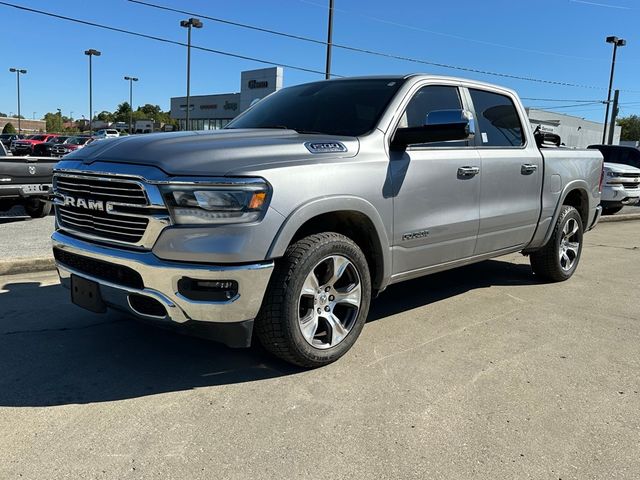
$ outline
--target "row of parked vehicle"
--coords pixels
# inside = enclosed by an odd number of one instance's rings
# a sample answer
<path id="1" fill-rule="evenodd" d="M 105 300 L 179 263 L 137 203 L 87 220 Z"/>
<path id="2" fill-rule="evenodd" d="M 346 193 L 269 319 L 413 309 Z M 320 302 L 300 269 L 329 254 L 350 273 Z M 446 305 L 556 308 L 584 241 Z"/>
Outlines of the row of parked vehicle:
<path id="1" fill-rule="evenodd" d="M 111 129 L 97 130 L 94 135 L 87 135 L 83 134 L 75 135 L 43 134 L 24 135 L 20 134 L 1 134 L 0 139 L 6 150 L 16 156 L 23 156 L 27 155 L 43 157 L 61 157 L 71 152 L 83 147 L 92 141 L 105 138 L 117 137 L 119 134 L 117 130 Z"/>

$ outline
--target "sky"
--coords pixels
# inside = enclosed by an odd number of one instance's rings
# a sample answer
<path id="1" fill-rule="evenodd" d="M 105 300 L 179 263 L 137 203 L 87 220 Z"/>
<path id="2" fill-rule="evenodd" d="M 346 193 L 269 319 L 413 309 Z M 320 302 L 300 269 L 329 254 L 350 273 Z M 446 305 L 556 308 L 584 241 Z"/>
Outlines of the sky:
<path id="1" fill-rule="evenodd" d="M 580 104 L 576 100 L 601 101 L 606 99 L 613 47 L 604 38 L 612 34 L 627 40 L 627 46 L 619 49 L 614 88 L 620 88 L 621 116 L 640 113 L 640 0 L 459 0 L 455 2 L 436 0 L 335 0 L 334 43 L 459 67 L 577 85 L 568 86 L 524 80 L 364 54 L 334 47 L 332 72 L 342 76 L 423 72 L 472 78 L 514 88 L 527 106 L 552 108 L 556 111 L 600 121 L 605 117 L 603 104 Z M 17 113 L 16 77 L 7 70 L 12 66 L 29 70 L 21 79 L 22 116 L 39 118 L 60 108 L 65 116 L 88 117 L 88 58 L 82 52 L 93 47 L 103 53 L 93 61 L 93 110 L 114 110 L 122 101 L 128 101 L 129 89 L 123 75 L 139 77 L 134 87 L 134 107 L 147 103 L 157 104 L 167 111 L 171 97 L 186 94 L 186 48 L 14 9 L 1 3 L 10 3 L 185 43 L 187 33 L 178 23 L 190 15 L 159 10 L 125 0 L 0 0 L 1 45 L 0 112 Z M 326 37 L 328 0 L 180 0 L 144 0 L 151 3 L 325 41 Z M 325 63 L 325 46 L 222 24 L 202 17 L 204 28 L 193 31 L 193 44 L 225 52 L 257 58 L 276 65 L 285 64 L 323 72 Z M 240 89 L 240 71 L 270 66 L 266 64 L 192 49 L 191 95 L 236 92 Z M 299 71 L 284 67 L 285 86 L 323 79 L 323 74 Z M 553 102 L 529 99 L 553 99 Z"/>

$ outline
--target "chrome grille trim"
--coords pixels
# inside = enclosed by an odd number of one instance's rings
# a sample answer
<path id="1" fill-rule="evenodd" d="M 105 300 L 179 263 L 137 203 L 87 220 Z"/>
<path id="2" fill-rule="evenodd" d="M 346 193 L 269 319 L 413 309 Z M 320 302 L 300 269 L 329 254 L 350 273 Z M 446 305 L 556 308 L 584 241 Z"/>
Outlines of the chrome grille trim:
<path id="1" fill-rule="evenodd" d="M 54 203 L 56 207 L 56 220 L 59 228 L 80 237 L 101 242 L 145 249 L 151 249 L 162 230 L 170 224 L 170 218 L 157 186 L 135 178 L 129 178 L 107 174 L 59 172 L 54 173 Z M 73 205 L 65 205 L 64 201 L 67 196 L 76 199 L 99 202 L 100 208 L 94 209 L 77 207 Z"/>

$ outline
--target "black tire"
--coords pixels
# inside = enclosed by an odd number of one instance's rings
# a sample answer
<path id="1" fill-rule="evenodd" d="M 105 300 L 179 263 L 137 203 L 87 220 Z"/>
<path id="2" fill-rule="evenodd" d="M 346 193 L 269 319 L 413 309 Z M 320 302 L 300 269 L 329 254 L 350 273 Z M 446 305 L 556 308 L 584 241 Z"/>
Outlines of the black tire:
<path id="1" fill-rule="evenodd" d="M 313 368 L 331 363 L 343 356 L 354 344 L 361 332 L 367 318 L 371 296 L 371 281 L 367 261 L 361 249 L 350 239 L 337 233 L 327 232 L 306 237 L 289 246 L 283 258 L 278 259 L 259 314 L 255 324 L 255 331 L 260 342 L 267 351 L 286 361 L 299 366 Z M 360 307 L 353 315 L 349 331 L 340 342 L 333 346 L 316 349 L 303 335 L 300 320 L 302 309 L 301 294 L 304 282 L 331 255 L 346 258 L 357 273 L 360 289 Z M 311 309 L 315 310 L 317 305 L 312 300 Z M 333 336 L 333 330 L 329 330 L 328 335 Z"/>
<path id="2" fill-rule="evenodd" d="M 39 199 L 29 199 L 24 205 L 25 210 L 30 217 L 35 218 L 43 218 L 49 215 L 51 211 L 52 205 L 50 202 L 46 202 Z"/>
<path id="3" fill-rule="evenodd" d="M 535 275 L 548 281 L 555 282 L 565 281 L 571 277 L 577 268 L 581 255 L 584 231 L 581 217 L 577 210 L 573 207 L 564 205 L 562 208 L 551 237 L 546 245 L 540 249 L 530 254 L 530 261 L 532 269 Z M 577 248 L 575 248 L 575 257 L 567 251 L 565 254 L 572 260 L 570 265 L 565 259 L 562 254 L 563 242 L 568 242 L 574 245 L 577 241 Z M 567 237 L 565 229 L 570 222 L 574 222 L 577 227 L 575 234 Z"/>
<path id="4" fill-rule="evenodd" d="M 603 215 L 613 215 L 621 211 L 623 207 L 621 206 L 617 207 L 603 207 Z"/>

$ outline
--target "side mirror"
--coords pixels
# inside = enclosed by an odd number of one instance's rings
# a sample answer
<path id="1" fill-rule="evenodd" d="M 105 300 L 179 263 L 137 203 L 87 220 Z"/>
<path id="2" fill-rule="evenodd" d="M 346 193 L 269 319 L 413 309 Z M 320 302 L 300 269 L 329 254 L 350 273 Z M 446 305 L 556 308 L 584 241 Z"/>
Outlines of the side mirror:
<path id="1" fill-rule="evenodd" d="M 475 124 L 471 112 L 464 110 L 438 110 L 430 112 L 425 120 L 425 125 L 418 127 L 398 128 L 392 141 L 392 146 L 398 148 L 406 148 L 408 145 L 472 139 L 475 134 Z"/>

